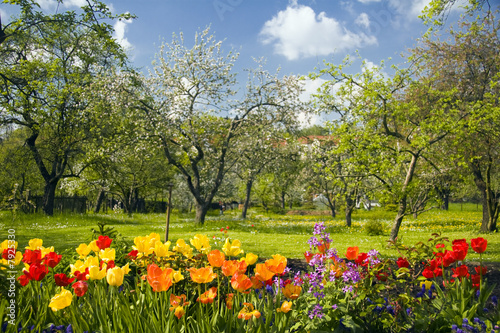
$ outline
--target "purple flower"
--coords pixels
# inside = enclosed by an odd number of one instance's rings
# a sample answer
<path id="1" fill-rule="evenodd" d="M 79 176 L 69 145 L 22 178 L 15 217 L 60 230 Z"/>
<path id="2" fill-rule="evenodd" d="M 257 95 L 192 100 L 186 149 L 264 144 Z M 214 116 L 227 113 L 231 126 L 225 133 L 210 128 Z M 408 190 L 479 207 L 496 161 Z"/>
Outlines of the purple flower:
<path id="1" fill-rule="evenodd" d="M 318 304 L 314 306 L 313 310 L 309 312 L 309 317 L 310 319 L 314 319 L 316 317 L 320 319 L 324 316 L 323 311 L 322 313 L 323 307 L 320 305 Z"/>

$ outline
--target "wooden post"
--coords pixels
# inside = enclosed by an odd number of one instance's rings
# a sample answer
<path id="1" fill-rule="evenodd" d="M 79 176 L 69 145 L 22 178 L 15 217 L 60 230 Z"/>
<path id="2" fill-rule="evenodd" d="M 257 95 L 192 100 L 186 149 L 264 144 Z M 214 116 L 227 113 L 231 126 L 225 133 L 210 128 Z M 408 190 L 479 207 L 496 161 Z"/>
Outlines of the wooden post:
<path id="1" fill-rule="evenodd" d="M 165 237 L 165 242 L 169 241 L 168 240 L 169 228 L 170 217 L 171 207 L 171 199 L 172 189 L 174 184 L 170 183 L 167 185 L 169 190 L 167 206 L 166 224 Z"/>

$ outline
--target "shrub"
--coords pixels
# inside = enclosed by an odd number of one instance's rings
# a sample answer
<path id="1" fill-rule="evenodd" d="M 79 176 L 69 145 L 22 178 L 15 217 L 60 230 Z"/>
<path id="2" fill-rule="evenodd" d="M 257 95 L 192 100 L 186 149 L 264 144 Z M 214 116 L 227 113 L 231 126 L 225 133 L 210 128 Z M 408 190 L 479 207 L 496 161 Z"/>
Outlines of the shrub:
<path id="1" fill-rule="evenodd" d="M 384 235 L 385 231 L 385 223 L 379 220 L 369 220 L 365 225 L 365 229 L 368 235 L 373 236 L 375 236 Z"/>

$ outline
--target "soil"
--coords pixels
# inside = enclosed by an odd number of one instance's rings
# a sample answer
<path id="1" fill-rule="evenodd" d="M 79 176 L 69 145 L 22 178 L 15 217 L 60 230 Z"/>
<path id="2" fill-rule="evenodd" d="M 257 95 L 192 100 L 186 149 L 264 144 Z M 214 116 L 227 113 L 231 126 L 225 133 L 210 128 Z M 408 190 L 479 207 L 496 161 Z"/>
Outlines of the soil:
<path id="1" fill-rule="evenodd" d="M 483 265 L 487 267 L 487 272 L 485 276 L 488 285 L 496 285 L 491 295 L 495 295 L 500 298 L 500 263 L 494 262 L 496 263 L 483 263 Z M 288 263 L 287 265 L 291 270 L 295 272 L 299 270 L 302 271 L 307 271 L 309 266 L 304 259 L 288 259 Z M 469 268 L 469 272 L 474 272 L 474 267 L 479 266 L 479 262 L 468 262 L 467 265 Z"/>

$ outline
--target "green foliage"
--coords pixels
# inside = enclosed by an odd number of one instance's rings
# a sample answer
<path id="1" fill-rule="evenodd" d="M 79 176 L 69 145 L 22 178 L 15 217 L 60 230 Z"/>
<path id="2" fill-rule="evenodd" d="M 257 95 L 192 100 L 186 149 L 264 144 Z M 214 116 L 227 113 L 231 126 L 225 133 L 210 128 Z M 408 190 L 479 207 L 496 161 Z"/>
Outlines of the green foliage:
<path id="1" fill-rule="evenodd" d="M 365 230 L 368 235 L 373 236 L 380 236 L 385 234 L 386 232 L 386 224 L 383 222 L 379 220 L 371 220 L 365 223 Z"/>

